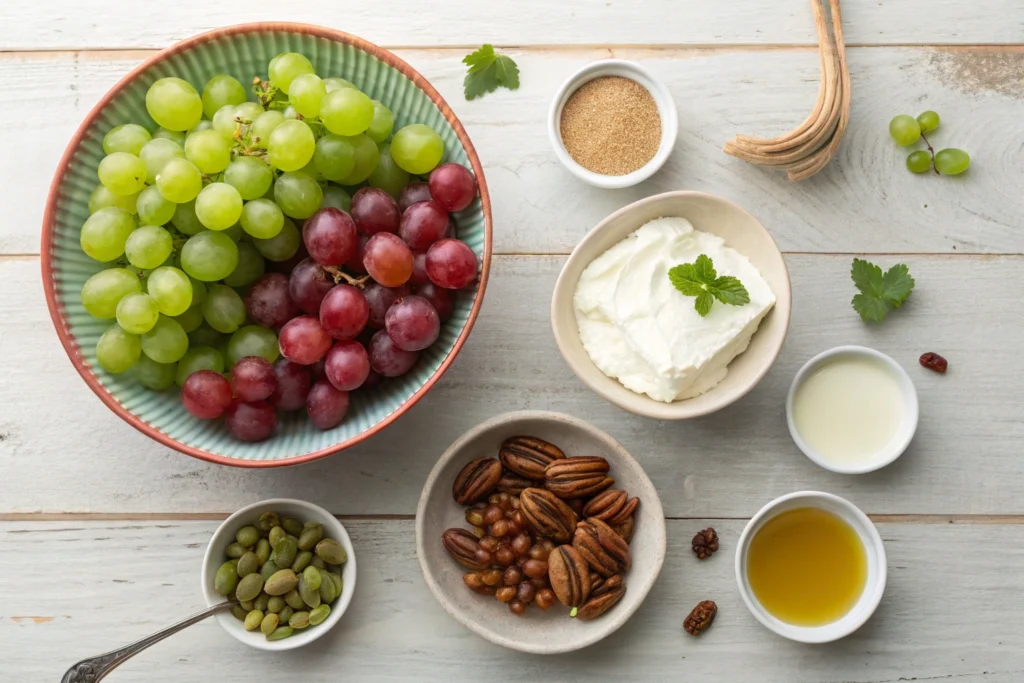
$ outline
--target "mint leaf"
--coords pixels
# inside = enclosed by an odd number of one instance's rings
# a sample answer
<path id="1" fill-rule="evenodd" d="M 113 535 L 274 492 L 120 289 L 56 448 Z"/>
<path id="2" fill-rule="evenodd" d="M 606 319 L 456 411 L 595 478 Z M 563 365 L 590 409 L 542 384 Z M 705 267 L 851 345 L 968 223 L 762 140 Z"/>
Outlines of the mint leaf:
<path id="1" fill-rule="evenodd" d="M 730 276 L 723 276 L 716 279 L 710 289 L 711 292 L 720 302 L 731 305 L 743 305 L 750 302 L 749 294 L 743 285 L 737 278 Z"/>
<path id="2" fill-rule="evenodd" d="M 729 305 L 743 305 L 749 303 L 749 293 L 738 279 L 732 276 L 724 276 L 718 277 L 711 258 L 704 254 L 700 254 L 694 263 L 676 265 L 668 271 L 669 280 L 676 289 L 684 295 L 697 297 L 694 306 L 701 318 L 707 316 L 716 300 Z"/>
<path id="3" fill-rule="evenodd" d="M 903 304 L 909 296 L 915 284 L 914 279 L 910 276 L 908 267 L 904 264 L 897 264 L 889 269 L 885 274 L 883 278 L 883 295 L 888 303 L 897 308 Z"/>
<path id="4" fill-rule="evenodd" d="M 880 267 L 862 259 L 854 259 L 851 268 L 851 277 L 860 294 L 855 295 L 851 304 L 865 322 L 882 322 L 890 310 L 900 307 L 910 295 L 915 285 L 914 279 L 910 276 L 908 267 L 904 264 L 898 264 L 891 267 L 884 275 Z"/>
<path id="5" fill-rule="evenodd" d="M 701 254 L 697 258 L 694 265 L 697 276 L 705 283 L 713 283 L 717 276 L 712 259 L 705 254 Z"/>
<path id="6" fill-rule="evenodd" d="M 668 273 L 669 278 L 674 287 L 686 296 L 699 296 L 707 291 L 705 282 L 701 278 L 698 273 L 695 264 L 680 264 L 670 269 Z"/>
<path id="7" fill-rule="evenodd" d="M 713 295 L 707 292 L 703 292 L 696 298 L 695 305 L 695 309 L 701 317 L 706 317 L 710 311 L 715 299 Z"/>
<path id="8" fill-rule="evenodd" d="M 470 100 L 496 90 L 500 85 L 515 91 L 519 86 L 519 71 L 515 62 L 509 57 L 497 54 L 491 44 L 484 44 L 481 48 L 463 58 L 463 63 L 470 66 L 464 79 L 464 93 L 466 98 Z"/>

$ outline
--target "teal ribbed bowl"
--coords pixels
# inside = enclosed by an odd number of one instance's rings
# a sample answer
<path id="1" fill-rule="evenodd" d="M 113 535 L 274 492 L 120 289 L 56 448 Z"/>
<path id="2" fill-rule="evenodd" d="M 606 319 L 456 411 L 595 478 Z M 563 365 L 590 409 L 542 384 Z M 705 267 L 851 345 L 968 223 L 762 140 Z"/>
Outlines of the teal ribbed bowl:
<path id="1" fill-rule="evenodd" d="M 491 248 L 490 204 L 483 169 L 464 128 L 440 95 L 422 76 L 390 52 L 354 36 L 323 27 L 282 23 L 260 23 L 229 27 L 196 36 L 160 52 L 129 73 L 99 101 L 70 141 L 52 182 L 45 212 L 42 235 L 42 274 L 51 317 L 69 357 L 89 386 L 112 410 L 136 428 L 164 444 L 192 456 L 224 464 L 253 467 L 295 464 L 323 457 L 353 445 L 386 427 L 424 395 L 446 370 L 465 341 L 480 307 L 489 271 Z M 471 166 L 479 184 L 480 199 L 456 216 L 460 237 L 475 251 L 482 266 L 475 291 L 459 292 L 453 317 L 443 326 L 438 341 L 425 351 L 411 372 L 369 390 L 353 392 L 346 420 L 334 430 L 320 431 L 309 422 L 304 412 L 281 414 L 278 433 L 266 442 L 252 444 L 233 439 L 221 422 L 196 419 L 183 408 L 177 391 L 155 392 L 138 385 L 131 377 L 108 374 L 95 361 L 95 344 L 110 322 L 91 318 L 80 302 L 80 289 L 88 277 L 106 266 L 88 259 L 79 246 L 79 231 L 88 214 L 87 199 L 98 182 L 97 167 L 103 155 L 101 140 L 110 127 L 133 121 L 156 129 L 144 106 L 146 90 L 156 79 L 167 76 L 183 77 L 198 89 L 215 73 L 229 73 L 245 84 L 255 75 L 265 76 L 269 59 L 284 51 L 300 52 L 310 59 L 319 75 L 347 78 L 374 99 L 382 101 L 394 112 L 396 129 L 410 123 L 425 123 L 439 132 L 445 144 L 445 160 Z"/>

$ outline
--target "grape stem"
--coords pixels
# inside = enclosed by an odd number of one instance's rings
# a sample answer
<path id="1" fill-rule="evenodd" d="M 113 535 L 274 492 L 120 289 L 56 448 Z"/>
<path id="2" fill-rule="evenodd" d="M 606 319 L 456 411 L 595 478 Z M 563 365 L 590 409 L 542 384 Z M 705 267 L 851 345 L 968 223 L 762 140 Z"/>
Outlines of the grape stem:
<path id="1" fill-rule="evenodd" d="M 324 271 L 332 275 L 336 283 L 339 283 L 343 280 L 349 284 L 358 288 L 363 289 L 370 278 L 369 274 L 360 278 L 355 278 L 341 270 L 335 266 L 324 266 Z"/>
<path id="2" fill-rule="evenodd" d="M 934 149 L 928 140 L 923 131 L 921 133 L 921 138 L 925 143 L 930 153 L 932 162 L 932 167 L 934 171 L 937 175 L 941 175 L 938 170 L 935 164 L 935 153 Z"/>

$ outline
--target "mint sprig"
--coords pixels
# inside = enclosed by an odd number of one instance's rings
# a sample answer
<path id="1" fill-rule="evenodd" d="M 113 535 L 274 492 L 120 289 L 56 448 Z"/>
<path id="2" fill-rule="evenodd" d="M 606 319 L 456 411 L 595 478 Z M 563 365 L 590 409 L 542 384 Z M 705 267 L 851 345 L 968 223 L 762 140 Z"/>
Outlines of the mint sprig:
<path id="1" fill-rule="evenodd" d="M 701 317 L 707 316 L 716 300 L 728 305 L 740 306 L 750 302 L 749 293 L 739 280 L 732 276 L 718 276 L 711 258 L 704 254 L 700 254 L 694 263 L 681 264 L 669 269 L 668 276 L 674 287 L 684 295 L 696 297 L 694 308 Z"/>
<path id="2" fill-rule="evenodd" d="M 463 58 L 462 62 L 469 67 L 464 80 L 464 93 L 467 100 L 471 100 L 484 94 L 492 92 L 501 86 L 515 91 L 519 86 L 519 71 L 517 65 L 510 57 L 496 53 L 492 45 L 484 44 L 481 48 Z"/>
<path id="3" fill-rule="evenodd" d="M 902 263 L 893 266 L 883 274 L 880 267 L 865 260 L 854 258 L 851 269 L 851 277 L 859 292 L 851 301 L 853 307 L 864 321 L 882 322 L 889 311 L 900 307 L 910 295 L 915 285 L 914 278 L 910 276 L 908 266 Z"/>

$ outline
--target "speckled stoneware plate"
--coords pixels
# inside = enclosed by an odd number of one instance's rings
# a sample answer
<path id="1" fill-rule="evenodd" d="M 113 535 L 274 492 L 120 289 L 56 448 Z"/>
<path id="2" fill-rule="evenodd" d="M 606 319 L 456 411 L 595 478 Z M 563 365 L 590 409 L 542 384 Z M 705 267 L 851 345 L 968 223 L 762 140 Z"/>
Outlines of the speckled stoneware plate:
<path id="1" fill-rule="evenodd" d="M 577 650 L 598 642 L 621 627 L 640 606 L 659 575 L 666 552 L 666 526 L 660 500 L 654 486 L 638 462 L 613 437 L 582 420 L 564 414 L 541 411 L 523 411 L 499 415 L 469 430 L 448 448 L 431 471 L 421 493 L 416 516 L 417 555 L 427 585 L 444 610 L 464 626 L 489 641 L 519 651 L 540 654 L 555 654 Z M 586 621 L 570 618 L 568 609 L 557 603 L 545 612 L 533 606 L 519 617 L 494 598 L 476 594 L 467 588 L 462 579 L 467 570 L 452 559 L 440 541 L 443 531 L 452 527 L 470 529 L 464 518 L 465 508 L 454 502 L 451 491 L 456 474 L 471 460 L 478 457 L 497 457 L 501 443 L 511 436 L 535 436 L 559 446 L 568 456 L 588 455 L 605 457 L 610 465 L 615 488 L 622 489 L 641 500 L 635 515 L 635 531 L 629 547 L 633 564 L 624 577 L 626 592 L 621 601 L 597 619 Z"/>
<path id="2" fill-rule="evenodd" d="M 491 248 L 490 202 L 482 166 L 461 123 L 435 89 L 411 67 L 390 52 L 357 37 L 322 27 L 282 23 L 257 23 L 230 27 L 195 36 L 155 55 L 130 72 L 101 99 L 72 138 L 54 176 L 47 203 L 42 232 L 42 274 L 51 317 L 71 361 L 93 391 L 120 417 L 151 437 L 188 455 L 219 463 L 254 467 L 293 464 L 312 460 L 347 448 L 384 428 L 422 397 L 447 369 L 468 336 L 480 306 L 489 271 Z M 470 166 L 477 178 L 481 197 L 456 217 L 460 237 L 475 251 L 482 266 L 476 289 L 460 293 L 453 316 L 443 327 L 438 341 L 423 353 L 418 365 L 409 373 L 366 392 L 354 392 L 348 416 L 338 428 L 322 432 L 309 423 L 303 411 L 282 417 L 278 433 L 266 442 L 251 444 L 232 439 L 220 421 L 203 421 L 190 416 L 181 405 L 177 391 L 155 392 L 136 384 L 129 375 L 109 375 L 95 362 L 95 344 L 110 322 L 89 317 L 80 301 L 80 289 L 89 276 L 106 267 L 86 257 L 79 246 L 79 229 L 88 216 L 87 198 L 98 182 L 97 167 L 103 155 L 101 141 L 108 129 L 130 121 L 157 128 L 145 111 L 145 92 L 156 79 L 174 75 L 188 80 L 199 90 L 214 73 L 228 73 L 247 84 L 257 74 L 264 76 L 270 58 L 283 51 L 301 52 L 311 60 L 319 75 L 346 78 L 393 109 L 396 129 L 410 123 L 425 123 L 439 132 L 445 144 L 445 160 Z"/>

